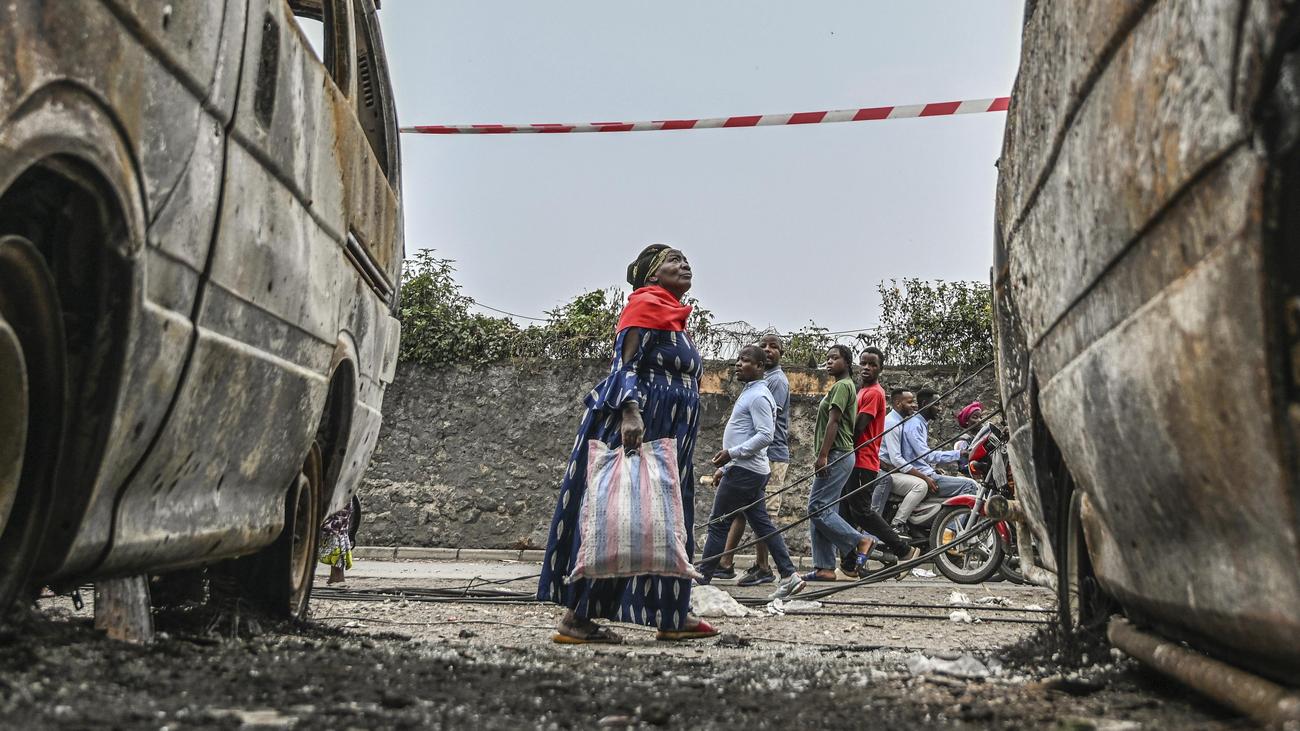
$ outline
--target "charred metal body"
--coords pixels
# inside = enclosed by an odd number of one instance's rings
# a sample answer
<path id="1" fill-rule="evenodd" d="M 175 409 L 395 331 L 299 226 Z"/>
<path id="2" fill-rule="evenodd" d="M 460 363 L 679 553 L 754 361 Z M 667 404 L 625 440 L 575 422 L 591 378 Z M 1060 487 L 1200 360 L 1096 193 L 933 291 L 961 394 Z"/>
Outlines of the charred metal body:
<path id="1" fill-rule="evenodd" d="M 1300 677 L 1300 477 L 1297 471 L 1300 397 L 1300 19 L 1294 3 L 1267 1 L 1145 2 L 1033 3 L 1027 13 L 1021 62 L 999 165 L 994 292 L 1000 382 L 1011 431 L 1011 460 L 1023 486 L 1018 497 L 1044 568 L 1070 575 L 1064 585 L 1114 597 L 1131 618 L 1243 667 L 1293 683 Z M 1085 551 L 1070 552 L 1072 527 L 1081 525 Z"/>
<path id="2" fill-rule="evenodd" d="M 0 435 L 18 435 L 0 454 L 0 546 L 23 560 L 0 567 L 0 601 L 15 597 L 14 585 L 168 571 L 256 553 L 281 538 L 304 477 L 312 492 L 308 525 L 347 505 L 377 438 L 383 389 L 392 379 L 399 333 L 393 310 L 403 249 L 396 119 L 373 0 L 236 0 L 187 4 L 147 0 L 72 0 L 56 4 L 22 1 L 0 7 L 0 242 L 0 395 L 12 393 L 17 408 L 0 407 Z M 294 15 L 323 22 L 325 59 L 317 59 Z"/>

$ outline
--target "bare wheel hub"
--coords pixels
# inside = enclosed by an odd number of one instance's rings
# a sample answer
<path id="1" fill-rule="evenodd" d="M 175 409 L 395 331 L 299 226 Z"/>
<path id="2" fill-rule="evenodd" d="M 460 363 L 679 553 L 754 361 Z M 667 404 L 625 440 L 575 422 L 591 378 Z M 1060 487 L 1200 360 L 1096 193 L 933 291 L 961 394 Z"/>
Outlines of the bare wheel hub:
<path id="1" fill-rule="evenodd" d="M 27 376 L 22 347 L 16 334 L 0 312 L 0 404 L 4 405 L 0 412 L 0 533 L 2 533 L 14 504 L 22 474 L 23 457 L 25 449 L 28 415 Z"/>
<path id="2" fill-rule="evenodd" d="M 34 459 L 45 459 L 52 446 L 51 425 L 58 421 L 51 416 L 61 413 L 62 401 L 55 396 L 62 388 L 61 362 L 55 344 L 62 342 L 62 330 L 54 284 L 44 261 L 31 243 L 20 236 L 0 236 L 0 536 L 8 528 L 24 476 L 24 465 Z M 40 404 L 41 408 L 33 414 L 32 403 Z M 32 416 L 39 418 L 33 425 Z"/>
<path id="3" fill-rule="evenodd" d="M 58 463 L 64 416 L 64 332 L 56 286 L 46 262 L 31 241 L 16 235 L 0 235 L 0 556 L 0 610 L 6 609 L 24 590 L 40 555 L 41 544 L 54 506 L 55 470 Z"/>
<path id="4" fill-rule="evenodd" d="M 298 478 L 297 485 L 290 498 L 296 502 L 296 508 L 293 512 L 292 542 L 289 553 L 290 567 L 290 599 L 291 613 L 298 614 L 307 601 L 311 583 L 310 579 L 315 566 L 316 537 L 319 530 L 316 501 L 321 492 L 321 452 L 318 444 L 313 444 Z"/>

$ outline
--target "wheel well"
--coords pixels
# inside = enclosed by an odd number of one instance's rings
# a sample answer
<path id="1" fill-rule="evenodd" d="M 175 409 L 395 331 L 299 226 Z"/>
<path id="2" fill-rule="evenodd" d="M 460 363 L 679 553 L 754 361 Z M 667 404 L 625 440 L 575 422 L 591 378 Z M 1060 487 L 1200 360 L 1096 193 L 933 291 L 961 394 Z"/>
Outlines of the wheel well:
<path id="1" fill-rule="evenodd" d="M 107 441 L 120 385 L 132 291 L 131 263 L 126 253 L 130 235 L 121 200 L 103 177 L 82 161 L 64 155 L 44 159 L 19 175 L 0 197 L 0 235 L 19 234 L 33 243 L 47 263 L 55 281 L 64 329 L 65 412 L 46 416 L 63 420 L 63 446 L 55 483 L 55 504 L 59 506 L 49 525 L 37 569 L 38 574 L 59 564 L 70 546 L 83 517 Z"/>
<path id="2" fill-rule="evenodd" d="M 1105 620 L 1120 608 L 1098 583 L 1078 513 L 1081 494 L 1061 451 L 1041 413 L 1037 378 L 1030 374 L 1030 411 L 1032 427 L 1033 457 L 1044 521 L 1052 544 L 1048 548 L 1054 556 L 1057 576 L 1058 622 L 1065 641 L 1065 648 L 1073 652 L 1083 646 L 1076 635 L 1080 633 L 1094 635 L 1104 633 Z M 1072 531 L 1078 542 L 1071 546 Z M 1076 612 L 1078 625 L 1074 625 Z"/>
<path id="3" fill-rule="evenodd" d="M 332 503 L 339 476 L 345 461 L 355 402 L 356 384 L 356 368 L 352 361 L 346 358 L 339 361 L 331 377 L 326 401 L 316 439 L 322 446 L 324 493 L 320 509 L 327 510 Z"/>

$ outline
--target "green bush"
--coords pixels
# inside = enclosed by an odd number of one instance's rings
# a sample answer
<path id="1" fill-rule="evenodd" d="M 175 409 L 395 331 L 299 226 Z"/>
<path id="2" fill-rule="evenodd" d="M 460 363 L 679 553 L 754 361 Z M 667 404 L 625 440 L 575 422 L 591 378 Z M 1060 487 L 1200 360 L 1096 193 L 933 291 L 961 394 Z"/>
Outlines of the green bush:
<path id="1" fill-rule="evenodd" d="M 616 287 L 585 292 L 547 313 L 545 323 L 521 327 L 507 317 L 496 317 L 470 312 L 474 302 L 453 279 L 453 261 L 436 257 L 431 250 L 421 250 L 405 263 L 399 315 L 402 325 L 400 360 L 438 366 L 451 364 L 496 362 L 512 358 L 578 359 L 612 359 L 616 322 L 626 302 L 626 293 Z M 879 284 L 882 306 L 879 329 L 854 335 L 833 334 L 813 322 L 786 336 L 786 363 L 814 367 L 824 363 L 827 347 L 848 338 L 855 352 L 870 344 L 883 348 L 891 364 L 923 364 L 980 365 L 992 359 L 991 309 L 988 285 L 977 282 L 950 282 L 909 279 Z M 731 358 L 743 344 L 754 342 L 766 332 L 741 323 L 714 324 L 714 314 L 689 297 L 686 302 L 694 307 L 686 328 L 705 357 Z"/>
<path id="2" fill-rule="evenodd" d="M 945 282 L 904 279 L 901 286 L 896 280 L 878 285 L 881 301 L 881 323 L 877 336 L 877 345 L 883 349 L 890 363 L 909 364 L 979 366 L 993 359 L 990 289 L 987 284 L 974 281 Z"/>
<path id="3" fill-rule="evenodd" d="M 494 362 L 514 358 L 583 359 L 612 359 L 616 325 L 626 300 L 625 292 L 615 287 L 581 293 L 563 305 L 546 312 L 546 323 L 522 328 L 509 318 L 488 316 L 469 312 L 475 301 L 464 294 L 452 277 L 454 270 L 453 261 L 435 256 L 431 250 L 421 250 L 405 263 L 399 315 L 402 324 L 401 361 L 437 366 L 458 363 Z M 694 309 L 688 321 L 688 329 L 702 348 L 710 336 L 713 314 L 688 296 L 687 301 Z"/>
<path id="4" fill-rule="evenodd" d="M 429 250 L 421 250 L 405 262 L 399 309 L 402 332 L 399 355 L 400 360 L 435 365 L 499 360 L 509 356 L 510 344 L 521 329 L 512 320 L 471 313 L 468 308 L 475 302 L 463 293 L 452 277 L 454 268 L 450 260 L 438 258 Z"/>
<path id="5" fill-rule="evenodd" d="M 810 321 L 808 325 L 785 336 L 785 350 L 782 356 L 783 363 L 812 368 L 819 367 L 826 362 L 828 348 L 837 342 L 836 338 L 828 334 L 827 328 L 821 327 Z"/>

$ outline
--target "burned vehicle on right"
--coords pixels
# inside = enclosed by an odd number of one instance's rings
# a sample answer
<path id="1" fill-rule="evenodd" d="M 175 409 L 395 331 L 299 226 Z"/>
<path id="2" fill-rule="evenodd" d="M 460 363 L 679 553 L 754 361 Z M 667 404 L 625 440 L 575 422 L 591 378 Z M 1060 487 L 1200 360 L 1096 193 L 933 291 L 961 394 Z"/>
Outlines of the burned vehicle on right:
<path id="1" fill-rule="evenodd" d="M 993 284 L 999 379 L 1010 431 L 1010 453 L 1027 538 L 1025 572 L 1033 582 L 1058 586 L 1066 628 L 1101 627 L 1114 612 L 1149 636 L 1187 643 L 1220 664 L 1292 686 L 1300 684 L 1300 282 L 1300 7 L 1280 0 L 1031 2 L 1026 9 L 1021 60 L 999 162 Z"/>

